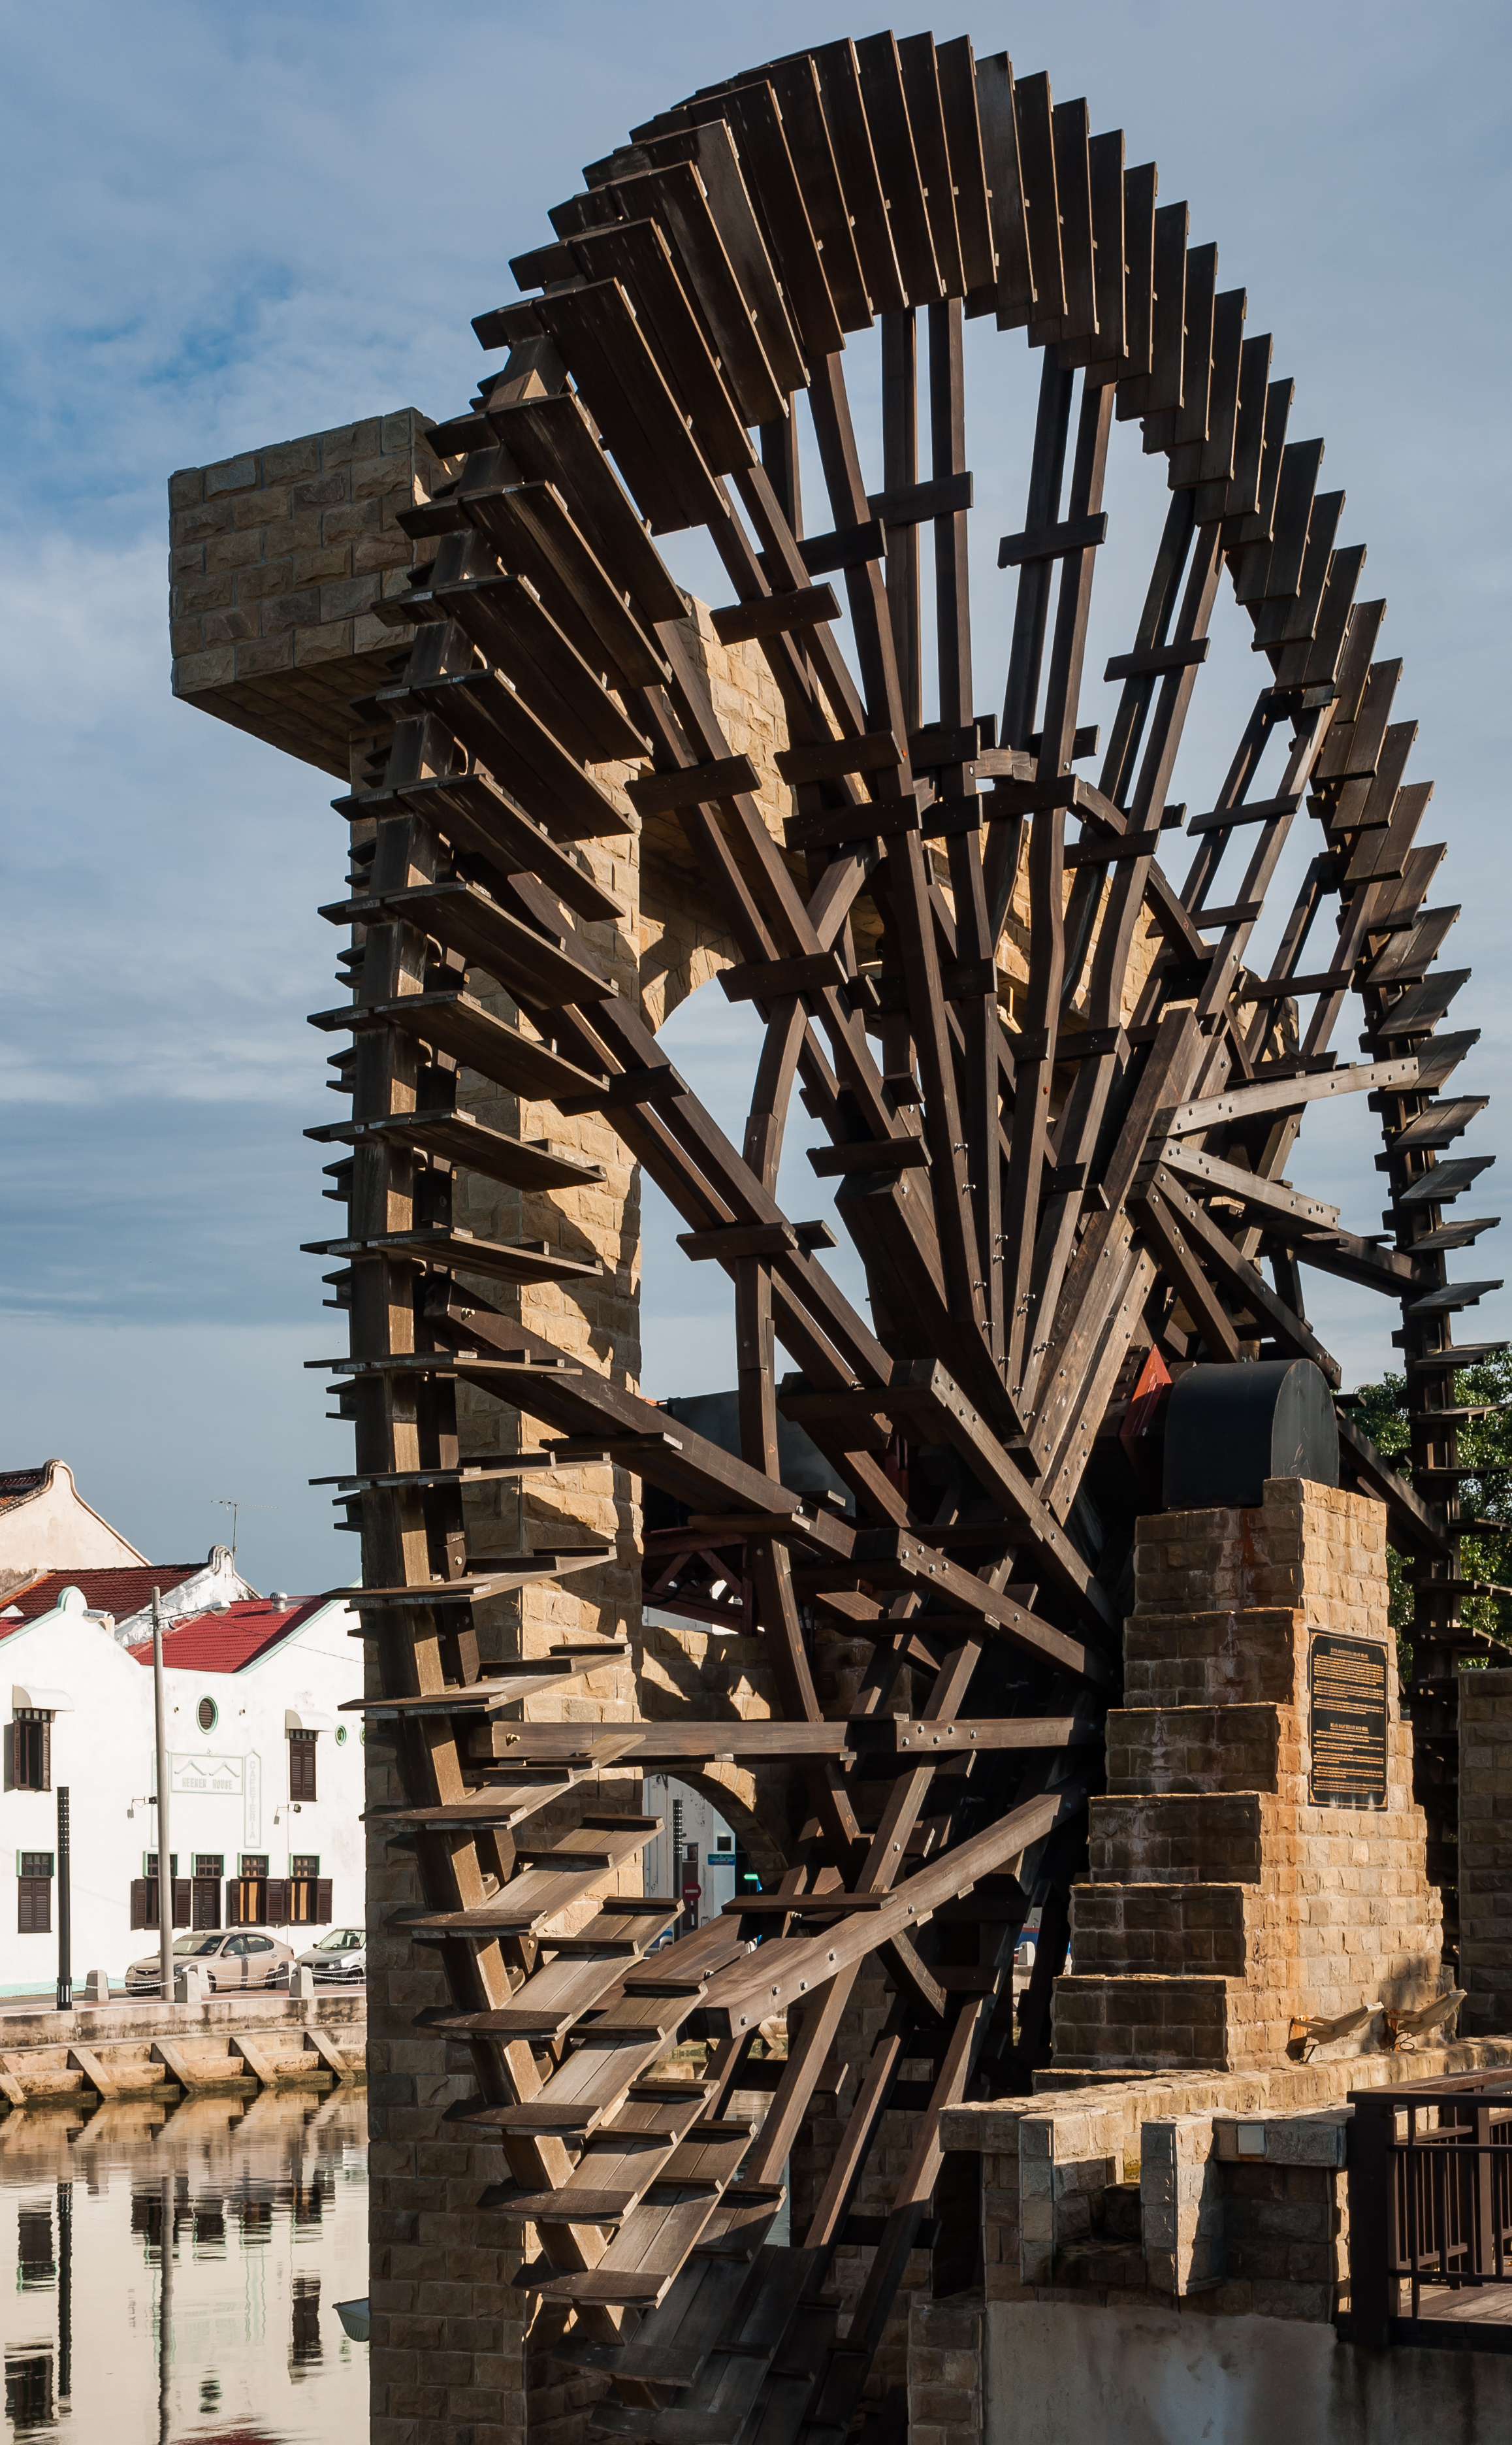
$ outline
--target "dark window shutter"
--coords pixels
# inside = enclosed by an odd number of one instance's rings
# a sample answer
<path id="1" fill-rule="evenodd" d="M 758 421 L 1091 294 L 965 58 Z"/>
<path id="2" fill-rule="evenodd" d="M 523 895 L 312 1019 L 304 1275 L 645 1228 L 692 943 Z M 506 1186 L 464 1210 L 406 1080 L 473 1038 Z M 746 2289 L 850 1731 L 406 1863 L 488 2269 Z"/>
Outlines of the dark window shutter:
<path id="1" fill-rule="evenodd" d="M 220 1889 L 218 1880 L 211 1877 L 196 1877 L 192 1880 L 192 1925 L 195 1930 L 216 1931 L 220 1925 Z"/>
<path id="2" fill-rule="evenodd" d="M 332 1918 L 332 1878 L 323 1877 L 315 1880 L 315 1895 L 314 1921 L 320 1924 L 328 1924 Z"/>
<path id="3" fill-rule="evenodd" d="M 13 1721 L 6 1725 L 4 1730 L 4 1787 L 8 1790 L 17 1787 L 19 1735 L 19 1728 Z"/>
<path id="4" fill-rule="evenodd" d="M 176 1928 L 187 1928 L 191 1925 L 192 1908 L 192 1890 L 191 1879 L 174 1876 L 172 1880 L 172 1898 L 173 1923 Z"/>
<path id="5" fill-rule="evenodd" d="M 156 1886 L 153 1881 L 145 1877 L 132 1878 L 130 1897 L 130 1926 L 133 1931 L 156 1928 L 158 1921 Z"/>
<path id="6" fill-rule="evenodd" d="M 226 1923 L 228 1927 L 236 1927 L 244 1923 L 243 1897 L 247 1887 L 244 1879 L 234 1878 L 227 1880 L 226 1893 Z"/>
<path id="7" fill-rule="evenodd" d="M 317 1735 L 294 1733 L 289 1736 L 289 1796 L 291 1801 L 314 1801 L 317 1797 L 316 1760 Z"/>
<path id="8" fill-rule="evenodd" d="M 40 1729 L 41 1765 L 40 1788 L 46 1791 L 52 1789 L 51 1771 L 51 1717 L 44 1717 Z"/>
<path id="9" fill-rule="evenodd" d="M 285 1926 L 289 1921 L 289 1880 L 286 1878 L 269 1878 L 263 1886 L 263 1923 L 269 1926 Z"/>
<path id="10" fill-rule="evenodd" d="M 18 1880 L 18 1932 L 51 1932 L 51 1877 L 22 1877 Z"/>

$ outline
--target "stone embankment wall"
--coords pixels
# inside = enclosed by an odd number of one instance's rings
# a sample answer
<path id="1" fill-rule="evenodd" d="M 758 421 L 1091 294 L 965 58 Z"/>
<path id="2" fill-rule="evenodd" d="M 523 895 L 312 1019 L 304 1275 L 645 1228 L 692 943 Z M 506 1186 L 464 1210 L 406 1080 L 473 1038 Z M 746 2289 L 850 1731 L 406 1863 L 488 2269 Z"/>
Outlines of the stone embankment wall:
<path id="1" fill-rule="evenodd" d="M 360 2083 L 365 2081 L 365 1995 L 358 1988 L 306 1998 L 277 1994 L 213 1997 L 195 2004 L 165 2004 L 156 1999 L 55 2010 L 13 2010 L 0 2016 L 0 2111 L 46 2103 L 162 2094 Z"/>

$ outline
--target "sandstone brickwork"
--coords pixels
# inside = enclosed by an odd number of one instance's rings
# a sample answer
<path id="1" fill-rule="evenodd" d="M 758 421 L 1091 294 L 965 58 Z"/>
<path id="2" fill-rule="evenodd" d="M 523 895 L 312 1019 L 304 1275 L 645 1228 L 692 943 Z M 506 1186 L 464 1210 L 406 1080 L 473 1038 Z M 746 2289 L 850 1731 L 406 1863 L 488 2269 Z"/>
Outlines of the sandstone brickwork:
<path id="1" fill-rule="evenodd" d="M 388 626 L 374 612 L 375 604 L 401 590 L 417 549 L 397 525 L 397 513 L 426 499 L 449 471 L 422 440 L 429 420 L 408 407 L 174 474 L 170 480 L 171 639 L 174 693 L 346 781 L 352 699 L 380 682 L 375 658 L 403 649 L 412 632 Z"/>
<path id="2" fill-rule="evenodd" d="M 910 2445 L 976 2445 L 984 2434 L 984 2302 L 978 2290 L 936 2301 L 924 2292 L 911 2295 L 907 2342 L 907 2435 Z"/>
<path id="3" fill-rule="evenodd" d="M 1425 1823 L 1411 1798 L 1411 1732 L 1401 1721 L 1394 1642 L 1389 1627 L 1384 1509 L 1361 1495 L 1289 1480 L 1267 1483 L 1260 1508 L 1163 1515 L 1142 1521 L 1135 1554 L 1135 1611 L 1125 1625 L 1126 1705 L 1108 1717 L 1107 1793 L 1090 1803 L 1090 1876 L 1073 1890 L 1071 1970 L 1055 1991 L 1055 2062 L 1067 2070 L 1173 2066 L 1235 2070 L 1285 2061 L 1295 2021 L 1333 2022 L 1362 2007 L 1412 2007 L 1441 1991 L 1440 1903 L 1426 1876 Z M 1344 1633 L 1378 1645 L 1385 1667 L 1389 1714 L 1386 1807 L 1315 1805 L 1309 1799 L 1308 1641 L 1316 1631 Z M 1379 2018 L 1341 2043 L 1357 2051 L 1380 2044 Z"/>
<path id="4" fill-rule="evenodd" d="M 1466 2035 L 1512 2031 L 1512 1669 L 1463 1670 L 1459 1677 L 1460 1764 L 1459 1802 L 1460 1985 L 1467 1990 L 1460 2023 Z"/>

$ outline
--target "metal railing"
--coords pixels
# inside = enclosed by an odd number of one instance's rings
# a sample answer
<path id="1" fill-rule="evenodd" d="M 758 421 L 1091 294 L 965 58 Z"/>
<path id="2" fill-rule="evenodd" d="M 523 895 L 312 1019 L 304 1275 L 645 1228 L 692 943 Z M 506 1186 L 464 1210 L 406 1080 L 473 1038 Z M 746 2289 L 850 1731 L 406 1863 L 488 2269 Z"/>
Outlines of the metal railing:
<path id="1" fill-rule="evenodd" d="M 1504 2068 L 1391 2088 L 1353 2092 L 1348 2175 L 1351 2341 L 1370 2349 L 1403 2342 L 1456 2348 L 1512 2350 L 1512 2071 Z"/>

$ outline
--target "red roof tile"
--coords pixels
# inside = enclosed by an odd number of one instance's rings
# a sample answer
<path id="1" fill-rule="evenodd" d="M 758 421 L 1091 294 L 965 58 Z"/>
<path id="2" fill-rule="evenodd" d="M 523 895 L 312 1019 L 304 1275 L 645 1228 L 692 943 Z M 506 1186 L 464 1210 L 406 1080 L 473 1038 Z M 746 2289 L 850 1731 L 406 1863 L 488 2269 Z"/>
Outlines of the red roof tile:
<path id="1" fill-rule="evenodd" d="M 243 1601 L 176 1623 L 163 1633 L 163 1655 L 165 1667 L 212 1673 L 232 1673 L 251 1665 L 308 1618 L 326 1600 L 321 1596 L 302 1598 L 297 1605 L 275 1606 L 264 1599 Z M 131 1645 L 126 1652 L 148 1668 L 154 1660 L 151 1638 Z"/>
<path id="2" fill-rule="evenodd" d="M 76 1585 L 84 1595 L 88 1610 L 108 1613 L 118 1620 L 126 1618 L 150 1603 L 155 1585 L 166 1597 L 174 1588 L 207 1569 L 205 1561 L 176 1565 L 155 1564 L 81 1569 L 67 1568 L 44 1572 L 24 1586 L 0 1596 L 0 1614 L 15 1606 L 22 1619 L 0 1619 L 0 1637 L 53 1610 L 64 1588 Z"/>

